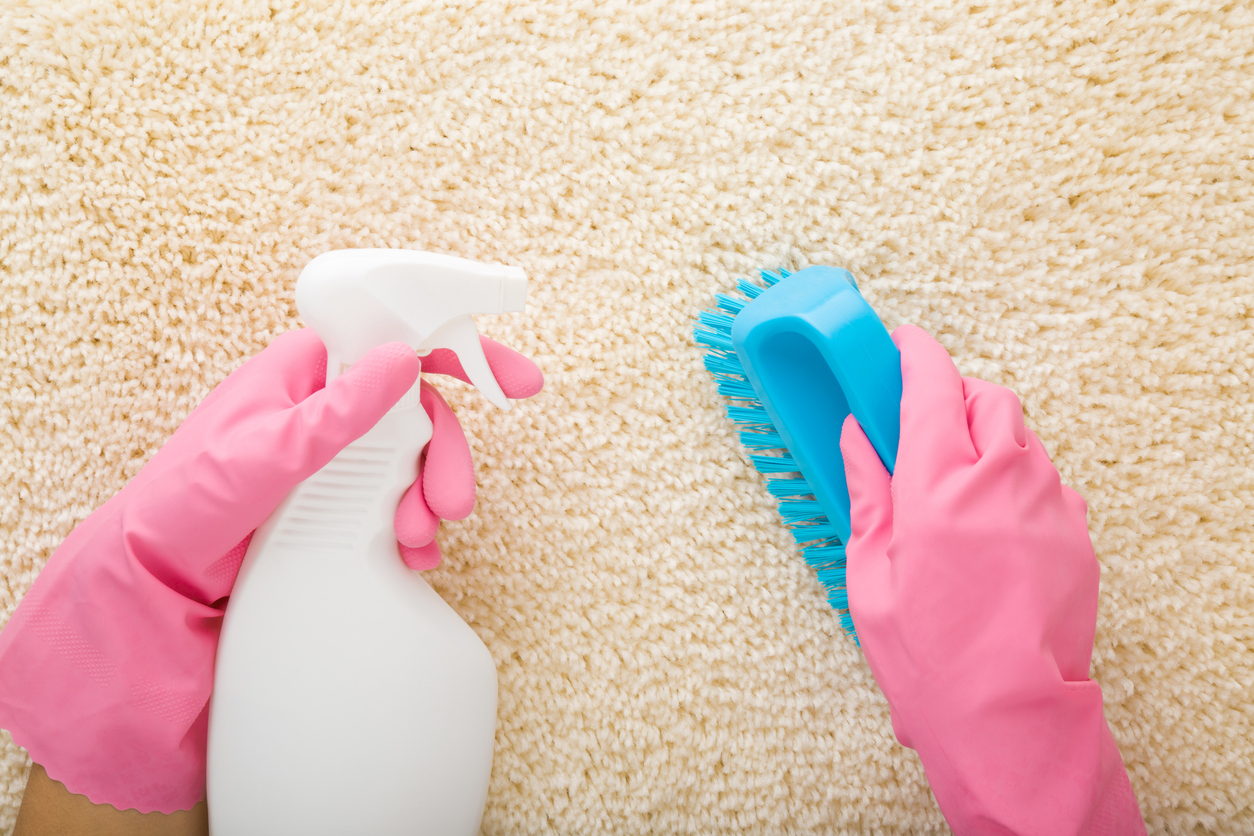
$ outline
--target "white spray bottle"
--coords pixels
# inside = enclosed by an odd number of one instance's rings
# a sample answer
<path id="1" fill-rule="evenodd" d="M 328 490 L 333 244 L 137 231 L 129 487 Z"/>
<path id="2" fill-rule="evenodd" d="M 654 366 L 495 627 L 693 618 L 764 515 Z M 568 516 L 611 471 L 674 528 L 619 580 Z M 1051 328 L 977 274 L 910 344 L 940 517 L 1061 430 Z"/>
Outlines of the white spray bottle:
<path id="1" fill-rule="evenodd" d="M 418 456 L 432 433 L 416 384 L 377 425 L 293 491 L 252 538 L 227 607 L 217 654 L 209 723 L 207 795 L 212 836 L 317 836 L 335 834 L 469 836 L 478 832 L 485 803 L 494 746 L 497 692 L 495 663 L 478 636 L 399 556 L 393 518 L 403 493 L 416 479 Z M 316 257 L 298 277 L 297 310 L 328 347 L 328 382 L 378 344 L 400 340 L 417 350 L 454 349 L 470 379 L 492 403 L 509 408 L 483 354 L 471 315 L 523 310 L 527 283 L 522 270 L 411 250 L 339 250 Z"/>

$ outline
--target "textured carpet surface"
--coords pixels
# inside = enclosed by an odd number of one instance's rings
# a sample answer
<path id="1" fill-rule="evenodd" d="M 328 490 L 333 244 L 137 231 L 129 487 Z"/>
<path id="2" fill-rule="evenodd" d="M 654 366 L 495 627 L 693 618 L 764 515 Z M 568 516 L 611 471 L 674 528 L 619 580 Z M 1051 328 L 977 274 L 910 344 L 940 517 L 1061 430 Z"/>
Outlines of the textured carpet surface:
<path id="1" fill-rule="evenodd" d="M 404 246 L 521 265 L 532 278 L 528 311 L 482 327 L 535 358 L 549 379 L 544 394 L 504 414 L 456 383 L 445 385 L 471 439 L 481 493 L 476 515 L 441 535 L 449 560 L 429 578 L 488 644 L 500 668 L 501 703 L 495 766 L 483 831 L 490 834 L 945 833 L 915 754 L 894 743 L 886 705 L 853 643 L 843 637 L 725 418 L 690 334 L 695 312 L 759 266 L 847 265 L 890 327 L 913 321 L 939 336 L 964 372 L 1013 387 L 1067 481 L 1088 499 L 1103 583 L 1094 669 L 1151 833 L 1254 833 L 1254 474 L 1254 327 L 1254 9 L 1244 2 L 933 2 L 626 2 L 622 0 L 351 2 L 7 3 L 0 6 L 0 538 L 0 621 L 7 618 L 61 539 L 141 468 L 209 389 L 278 333 L 299 325 L 291 295 L 298 270 L 317 253 L 343 246 Z M 0 832 L 12 826 L 25 774 L 25 755 L 6 740 L 0 759 Z"/>

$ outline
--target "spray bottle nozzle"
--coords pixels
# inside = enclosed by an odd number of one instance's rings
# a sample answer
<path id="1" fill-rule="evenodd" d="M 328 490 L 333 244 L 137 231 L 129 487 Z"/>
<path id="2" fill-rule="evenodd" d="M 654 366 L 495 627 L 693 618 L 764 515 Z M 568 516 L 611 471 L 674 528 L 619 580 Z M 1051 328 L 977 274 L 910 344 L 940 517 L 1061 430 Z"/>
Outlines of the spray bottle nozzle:
<path id="1" fill-rule="evenodd" d="M 403 341 L 419 352 L 445 347 L 457 355 L 471 382 L 494 404 L 508 410 L 510 404 L 493 375 L 482 350 L 472 315 L 522 311 L 526 301 L 526 278 L 522 269 L 417 251 L 385 249 L 352 249 L 332 251 L 318 256 L 305 267 L 297 281 L 296 298 L 299 314 L 327 345 L 329 383 L 343 367 L 356 363 L 372 348 L 393 341 Z"/>

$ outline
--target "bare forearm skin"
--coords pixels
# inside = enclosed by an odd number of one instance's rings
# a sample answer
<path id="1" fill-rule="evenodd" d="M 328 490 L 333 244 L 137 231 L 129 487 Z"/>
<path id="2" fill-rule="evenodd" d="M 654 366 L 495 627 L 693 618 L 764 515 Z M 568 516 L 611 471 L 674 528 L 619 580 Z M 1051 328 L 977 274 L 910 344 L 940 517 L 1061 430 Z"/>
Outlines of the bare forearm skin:
<path id="1" fill-rule="evenodd" d="M 107 804 L 96 805 L 86 797 L 72 793 L 62 784 L 50 778 L 42 767 L 35 763 L 31 769 L 13 836 L 208 836 L 207 806 L 203 799 L 190 810 L 166 814 L 154 812 L 145 814 L 133 809 L 121 810 Z"/>

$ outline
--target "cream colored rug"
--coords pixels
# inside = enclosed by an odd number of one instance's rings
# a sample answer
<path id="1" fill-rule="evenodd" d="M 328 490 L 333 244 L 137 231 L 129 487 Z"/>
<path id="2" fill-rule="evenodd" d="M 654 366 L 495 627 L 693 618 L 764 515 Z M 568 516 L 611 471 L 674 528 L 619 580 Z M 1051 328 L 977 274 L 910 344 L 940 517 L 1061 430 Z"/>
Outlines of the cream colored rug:
<path id="1" fill-rule="evenodd" d="M 489 834 L 944 833 L 916 755 L 894 743 L 886 705 L 853 643 L 843 637 L 728 424 L 690 333 L 695 313 L 756 267 L 848 266 L 889 326 L 913 321 L 939 336 L 964 371 L 1014 388 L 1067 481 L 1086 497 L 1104 574 L 1094 669 L 1151 833 L 1254 833 L 1254 400 L 1251 389 L 1254 343 L 1254 9 L 1235 2 L 832 2 L 624 0 L 349 2 L 4 3 L 0 16 L 0 480 L 0 619 L 6 619 L 60 540 L 142 466 L 211 387 L 276 334 L 299 324 L 291 294 L 300 267 L 326 249 L 363 245 L 416 248 L 524 266 L 532 283 L 527 314 L 485 324 L 485 331 L 532 355 L 548 376 L 544 394 L 504 414 L 456 383 L 445 385 L 472 441 L 481 493 L 476 515 L 444 529 L 447 563 L 429 578 L 486 641 L 499 664 L 501 697 L 495 768 L 483 830 Z M 0 768 L 0 832 L 12 826 L 25 776 L 25 754 L 6 740 Z"/>

